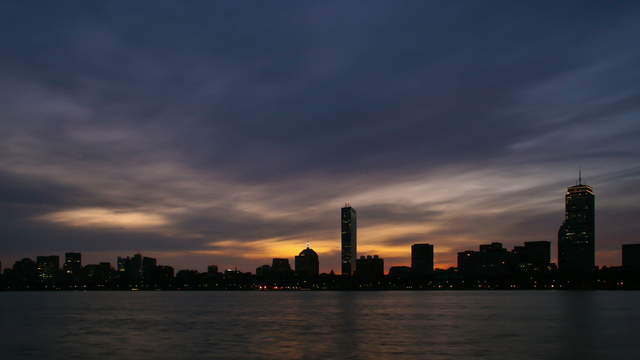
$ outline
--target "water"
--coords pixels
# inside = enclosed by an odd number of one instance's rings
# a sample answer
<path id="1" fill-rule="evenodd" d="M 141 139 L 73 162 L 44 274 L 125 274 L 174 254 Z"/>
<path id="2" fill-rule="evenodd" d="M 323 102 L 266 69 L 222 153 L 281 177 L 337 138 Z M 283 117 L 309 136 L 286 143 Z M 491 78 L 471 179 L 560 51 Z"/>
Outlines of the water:
<path id="1" fill-rule="evenodd" d="M 0 359 L 48 358 L 53 359 L 636 359 L 640 358 L 640 310 L 640 292 L 461 291 L 445 292 L 235 292 L 0 292 Z"/>

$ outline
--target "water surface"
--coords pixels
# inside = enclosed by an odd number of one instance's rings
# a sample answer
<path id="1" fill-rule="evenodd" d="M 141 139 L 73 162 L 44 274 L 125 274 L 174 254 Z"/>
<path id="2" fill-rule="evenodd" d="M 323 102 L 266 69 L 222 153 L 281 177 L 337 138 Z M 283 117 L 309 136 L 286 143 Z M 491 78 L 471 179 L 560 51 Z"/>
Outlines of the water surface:
<path id="1" fill-rule="evenodd" d="M 68 359 L 440 359 L 638 359 L 640 355 L 640 292 L 462 291 L 443 292 L 439 291 L 408 292 L 398 291 L 362 292 L 217 292 L 0 292 L 0 355 L 2 359 L 26 359 L 37 358 Z"/>

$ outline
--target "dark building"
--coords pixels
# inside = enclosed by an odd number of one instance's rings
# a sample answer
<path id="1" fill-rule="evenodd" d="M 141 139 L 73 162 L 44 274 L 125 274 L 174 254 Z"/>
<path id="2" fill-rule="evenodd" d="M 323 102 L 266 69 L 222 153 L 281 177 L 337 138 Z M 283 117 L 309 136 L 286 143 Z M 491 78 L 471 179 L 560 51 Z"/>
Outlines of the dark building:
<path id="1" fill-rule="evenodd" d="M 458 252 L 457 257 L 457 266 L 462 272 L 467 271 L 467 272 L 479 266 L 479 253 L 471 250 L 467 250 L 462 252 Z"/>
<path id="2" fill-rule="evenodd" d="M 627 271 L 640 272 L 640 244 L 626 244 L 622 246 L 622 263 L 623 269 Z"/>
<path id="3" fill-rule="evenodd" d="M 592 187 L 588 185 L 581 184 L 581 176 L 577 185 L 569 187 L 565 196 L 565 219 L 559 230 L 558 237 L 558 259 L 559 271 L 566 274 L 586 274 L 592 272 L 595 266 L 595 199 Z"/>
<path id="4" fill-rule="evenodd" d="M 433 273 L 434 263 L 434 246 L 430 244 L 413 244 L 411 247 L 411 268 L 413 273 L 421 275 L 427 275 Z"/>
<path id="5" fill-rule="evenodd" d="M 301 251 L 299 255 L 295 257 L 295 272 L 300 275 L 307 276 L 317 276 L 319 273 L 319 259 L 317 253 L 313 250 L 307 246 L 307 248 Z"/>
<path id="6" fill-rule="evenodd" d="M 126 273 L 127 269 L 128 265 L 129 267 L 130 258 L 128 257 L 118 257 L 117 260 L 117 272 L 120 273 Z"/>
<path id="7" fill-rule="evenodd" d="M 411 267 L 405 266 L 393 266 L 389 268 L 389 276 L 393 278 L 404 278 L 409 277 L 412 273 L 413 271 Z"/>
<path id="8" fill-rule="evenodd" d="M 91 264 L 84 267 L 85 279 L 85 284 L 90 288 L 104 288 L 109 286 L 113 278 L 113 270 L 110 263 L 106 262 L 102 262 L 98 264 Z"/>
<path id="9" fill-rule="evenodd" d="M 79 276 L 82 271 L 81 257 L 80 253 L 71 252 L 67 252 L 65 255 L 65 261 L 63 267 L 63 271 L 66 276 Z"/>
<path id="10" fill-rule="evenodd" d="M 169 288 L 172 284 L 174 277 L 174 268 L 170 266 L 157 266 L 155 273 L 156 273 L 155 277 L 157 287 L 162 288 Z"/>
<path id="11" fill-rule="evenodd" d="M 271 266 L 266 264 L 256 268 L 256 276 L 261 277 L 266 277 L 270 276 L 271 272 Z"/>
<path id="12" fill-rule="evenodd" d="M 209 265 L 207 269 L 208 274 L 211 275 L 218 275 L 218 266 L 216 265 Z"/>
<path id="13" fill-rule="evenodd" d="M 342 275 L 352 275 L 356 268 L 357 250 L 357 214 L 356 210 L 347 204 L 341 210 L 341 251 Z"/>
<path id="14" fill-rule="evenodd" d="M 288 259 L 284 258 L 273 258 L 272 261 L 271 271 L 274 273 L 279 274 L 286 274 L 291 272 L 291 269 L 290 264 Z"/>
<path id="15" fill-rule="evenodd" d="M 508 267 L 508 262 L 509 252 L 503 247 L 501 243 L 493 242 L 494 243 L 480 245 L 479 251 L 466 251 L 458 253 L 458 267 L 461 273 L 466 276 L 472 278 L 490 278 L 495 277 L 505 272 Z"/>
<path id="16" fill-rule="evenodd" d="M 156 286 L 157 274 L 157 261 L 155 258 L 145 257 L 138 253 L 131 257 L 117 257 L 117 271 L 121 280 L 132 286 L 140 287 L 146 284 L 153 287 Z"/>
<path id="17" fill-rule="evenodd" d="M 366 280 L 373 280 L 382 278 L 384 275 L 384 260 L 376 255 L 373 256 L 362 256 L 357 260 L 356 265 L 356 273 L 357 277 Z"/>
<path id="18" fill-rule="evenodd" d="M 550 260 L 551 242 L 547 241 L 532 241 L 524 243 L 524 246 L 515 246 L 512 252 L 512 258 L 513 262 L 519 269 L 542 270 L 546 268 L 550 265 Z"/>
<path id="19" fill-rule="evenodd" d="M 32 259 L 28 258 L 24 258 L 14 263 L 12 268 L 11 277 L 12 277 L 12 281 L 17 288 L 30 288 L 35 285 L 38 280 L 37 264 Z"/>
<path id="20" fill-rule="evenodd" d="M 185 270 L 180 270 L 176 273 L 174 282 L 178 289 L 191 289 L 198 288 L 201 282 L 200 279 L 200 274 L 195 270 L 191 270 L 183 269 Z"/>
<path id="21" fill-rule="evenodd" d="M 143 259 L 142 255 L 138 253 L 129 259 L 126 269 L 126 275 L 128 280 L 134 284 L 141 285 L 143 272 Z"/>
<path id="22" fill-rule="evenodd" d="M 154 258 L 147 257 L 143 257 L 142 264 L 142 277 L 145 282 L 147 282 L 151 283 L 155 282 L 155 278 L 157 265 L 157 260 Z"/>
<path id="23" fill-rule="evenodd" d="M 37 273 L 38 277 L 41 282 L 49 282 L 54 281 L 57 275 L 60 268 L 59 265 L 59 256 L 55 255 L 50 256 L 38 256 L 36 261 L 37 267 Z"/>

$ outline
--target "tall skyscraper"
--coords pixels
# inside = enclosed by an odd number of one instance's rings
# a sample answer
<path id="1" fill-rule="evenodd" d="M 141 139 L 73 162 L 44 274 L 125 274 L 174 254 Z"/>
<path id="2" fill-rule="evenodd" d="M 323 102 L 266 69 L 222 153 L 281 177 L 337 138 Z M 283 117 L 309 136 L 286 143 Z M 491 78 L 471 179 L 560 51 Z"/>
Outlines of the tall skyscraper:
<path id="1" fill-rule="evenodd" d="M 341 210 L 341 253 L 342 275 L 353 275 L 356 267 L 357 251 L 357 214 L 355 209 L 348 204 L 346 204 Z"/>
<path id="2" fill-rule="evenodd" d="M 416 274 L 425 275 L 433 273 L 434 263 L 434 246 L 430 244 L 413 244 L 411 247 L 411 267 L 412 271 Z"/>
<path id="3" fill-rule="evenodd" d="M 581 183 L 581 175 L 577 185 L 568 187 L 565 197 L 565 219 L 559 230 L 558 237 L 558 260 L 559 270 L 566 274 L 586 274 L 592 271 L 595 265 L 595 199 L 592 187 Z"/>

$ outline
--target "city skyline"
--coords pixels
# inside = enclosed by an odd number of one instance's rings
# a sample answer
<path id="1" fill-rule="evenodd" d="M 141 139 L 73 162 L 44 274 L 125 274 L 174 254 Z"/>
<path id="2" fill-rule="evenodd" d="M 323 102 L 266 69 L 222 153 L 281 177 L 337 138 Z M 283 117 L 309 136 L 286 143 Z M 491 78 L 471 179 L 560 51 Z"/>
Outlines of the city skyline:
<path id="1" fill-rule="evenodd" d="M 339 240 L 341 272 L 320 272 L 320 258 L 307 241 L 306 247 L 296 256 L 291 267 L 290 256 L 272 258 L 271 263 L 258 266 L 253 274 L 236 267 L 219 272 L 218 264 L 208 264 L 206 274 L 192 268 L 178 269 L 165 265 L 158 265 L 157 259 L 137 253 L 132 256 L 118 256 L 115 268 L 108 261 L 82 266 L 82 253 L 66 251 L 62 268 L 59 255 L 38 255 L 35 260 L 23 258 L 4 270 L 0 263 L 0 290 L 7 290 L 212 290 L 333 290 L 399 289 L 412 290 L 471 289 L 636 289 L 638 285 L 638 271 L 640 263 L 640 244 L 623 244 L 620 249 L 621 266 L 599 266 L 594 263 L 596 243 L 595 228 L 595 193 L 593 187 L 582 183 L 581 173 L 575 185 L 569 186 L 565 195 L 565 217 L 558 231 L 558 264 L 551 261 L 551 241 L 526 241 L 510 250 L 500 242 L 478 244 L 478 251 L 468 249 L 457 253 L 457 265 L 444 269 L 435 267 L 435 245 L 427 243 L 411 243 L 410 265 L 392 266 L 386 272 L 384 256 L 359 253 L 357 249 L 358 214 L 348 201 L 340 210 L 340 233 Z"/>
<path id="2" fill-rule="evenodd" d="M 573 185 L 569 186 L 565 195 L 565 205 L 564 220 L 558 231 L 555 243 L 549 250 L 550 262 L 563 267 L 559 264 L 560 256 L 553 256 L 553 249 L 557 249 L 556 254 L 559 255 L 561 246 L 563 233 L 570 219 L 577 217 L 587 217 L 591 223 L 587 237 L 587 241 L 590 241 L 590 248 L 585 249 L 587 258 L 593 255 L 597 255 L 597 247 L 594 247 L 595 233 L 593 228 L 595 208 L 594 201 L 594 192 L 593 187 L 582 182 L 582 173 L 580 169 L 577 182 Z M 319 262 L 319 271 L 323 273 L 328 273 L 332 271 L 339 274 L 344 274 L 345 269 L 353 269 L 348 273 L 353 274 L 356 268 L 355 263 L 364 253 L 357 251 L 357 210 L 348 202 L 341 208 L 340 225 L 340 232 L 337 245 L 335 246 L 336 250 L 325 253 L 320 253 L 315 256 L 322 257 L 317 255 L 338 253 L 340 258 L 336 262 L 336 268 Z M 430 253 L 436 255 L 438 247 L 434 244 L 409 243 L 410 247 L 406 259 L 388 263 L 384 268 L 385 275 L 391 267 L 398 266 L 407 266 L 411 267 L 413 260 L 413 248 L 417 245 L 426 245 L 431 247 Z M 472 251 L 468 249 L 462 249 L 457 252 L 457 259 L 452 263 L 437 262 L 437 256 L 433 256 L 433 268 L 444 269 L 457 267 L 460 262 L 460 253 Z M 582 193 L 586 193 L 590 198 L 587 213 L 583 214 L 578 210 L 574 199 L 579 199 L 576 201 L 582 201 L 580 197 Z M 256 258 L 255 264 L 262 263 L 266 260 L 277 259 L 290 259 L 294 260 L 298 257 L 294 254 L 281 254 L 280 256 L 270 257 L 265 257 L 263 261 Z M 593 263 L 596 266 L 620 266 L 622 262 L 621 252 L 618 252 L 618 263 L 604 264 Z M 223 263 L 222 269 L 232 269 L 246 271 L 248 270 L 239 268 L 237 264 L 230 266 L 224 261 L 216 263 Z M 527 240 L 519 242 L 530 243 L 543 242 L 554 243 L 550 240 Z M 31 256 L 37 258 L 54 257 L 58 255 L 43 255 Z M 184 268 L 202 271 L 202 266 L 198 267 L 193 266 Z M 306 245 L 306 249 L 316 253 L 310 246 L 310 242 L 307 240 Z M 500 240 L 490 242 L 510 245 L 511 241 L 506 243 Z M 11 263 L 25 258 L 29 258 L 29 256 L 19 256 Z M 514 240 L 513 246 L 515 250 L 519 245 L 518 240 Z M 65 249 L 64 254 L 80 254 L 70 251 Z M 118 254 L 116 263 L 119 267 L 121 257 Z M 332 260 L 325 257 L 324 261 L 331 265 Z M 211 265 L 212 261 L 210 261 L 204 265 L 205 269 Z M 136 251 L 135 256 L 141 255 L 141 251 Z M 157 257 L 153 252 L 149 252 L 150 256 Z M 101 262 L 106 259 L 97 259 L 96 263 Z M 9 264 L 9 262 L 0 262 L 0 264 Z M 474 245 L 483 243 L 482 240 Z M 585 265 L 581 271 L 585 272 Z M 168 265 L 176 267 L 173 263 Z M 627 245 L 632 243 L 626 243 L 621 246 Z M 416 241 L 420 242 L 419 237 Z M 63 265 L 67 266 L 66 261 Z M 89 258 L 96 260 L 94 257 Z M 250 268 L 247 272 L 251 272 Z"/>
<path id="3" fill-rule="evenodd" d="M 597 267 L 608 266 L 595 263 L 595 197 L 593 187 L 582 182 L 581 170 L 576 184 L 568 187 L 565 196 L 565 218 L 559 229 L 556 247 L 558 251 L 557 261 L 553 262 L 551 241 L 525 241 L 524 246 L 515 245 L 511 253 L 525 263 L 529 262 L 531 266 L 542 267 L 553 263 L 565 276 L 587 276 Z M 413 243 L 410 247 L 409 267 L 406 263 L 390 265 L 385 268 L 381 256 L 380 271 L 385 275 L 393 267 L 407 267 L 417 274 L 428 275 L 435 269 L 464 268 L 461 264 L 473 262 L 472 268 L 479 265 L 478 261 L 486 261 L 477 256 L 489 251 L 499 256 L 506 256 L 508 249 L 503 247 L 503 243 L 495 241 L 489 244 L 480 244 L 480 253 L 469 249 L 458 252 L 456 265 L 441 267 L 436 266 L 434 244 L 422 243 Z M 340 272 L 335 272 L 333 268 L 323 273 L 336 273 L 353 277 L 357 269 L 356 262 L 372 259 L 371 255 L 365 255 L 357 252 L 357 211 L 348 201 L 340 210 L 340 233 L 338 246 L 340 247 Z M 259 275 L 260 269 L 282 268 L 282 264 L 286 262 L 286 267 L 291 270 L 289 258 L 293 256 L 296 273 L 302 269 L 303 274 L 320 274 L 319 256 L 307 240 L 306 247 L 299 254 L 271 258 L 274 265 L 259 265 L 254 273 Z M 66 274 L 78 272 L 78 268 L 82 268 L 81 253 L 66 251 L 63 266 L 59 267 L 59 257 L 55 255 L 37 255 L 38 267 L 42 263 L 54 267 L 56 272 L 60 268 Z M 138 258 L 138 266 L 141 275 L 143 261 L 153 261 L 153 267 L 157 266 L 155 258 L 142 257 L 138 251 L 133 258 Z M 116 271 L 122 271 L 131 258 L 117 256 Z M 621 248 L 635 249 L 639 244 L 623 244 Z M 624 254 L 621 250 L 619 266 L 624 264 Z M 207 264 L 207 272 L 213 268 L 218 269 L 218 265 Z M 226 270 L 239 271 L 237 265 Z M 192 267 L 184 270 L 200 270 Z M 0 275 L 3 268 L 0 261 Z M 492 262 L 501 262 L 493 258 Z M 378 259 L 377 254 L 373 258 Z"/>
<path id="4" fill-rule="evenodd" d="M 71 3 L 35 7 L 15 0 L 0 3 L 0 38 L 5 46 L 0 52 L 0 224 L 0 261 L 8 265 L 25 256 L 80 251 L 91 264 L 138 251 L 177 268 L 195 267 L 203 272 L 208 264 L 251 270 L 274 257 L 293 257 L 309 242 L 321 258 L 320 272 L 341 271 L 335 208 L 350 200 L 359 211 L 358 254 L 384 255 L 385 267 L 410 264 L 410 243 L 435 244 L 436 267 L 454 266 L 458 252 L 499 241 L 509 248 L 527 241 L 552 241 L 552 261 L 557 262 L 557 232 L 563 217 L 563 192 L 582 167 L 585 181 L 597 190 L 596 235 L 596 264 L 618 266 L 620 245 L 638 242 L 640 207 L 639 181 L 640 51 L 634 44 L 640 30 L 639 3 L 497 3 L 491 6 L 474 2 L 393 4 L 385 2 L 335 4 L 298 2 L 276 5 L 141 3 L 128 5 Z"/>

